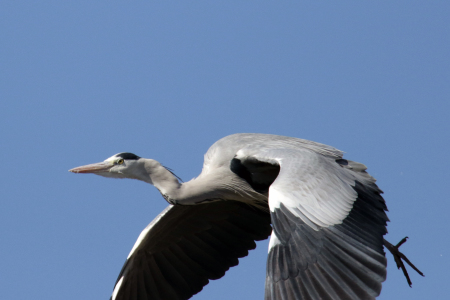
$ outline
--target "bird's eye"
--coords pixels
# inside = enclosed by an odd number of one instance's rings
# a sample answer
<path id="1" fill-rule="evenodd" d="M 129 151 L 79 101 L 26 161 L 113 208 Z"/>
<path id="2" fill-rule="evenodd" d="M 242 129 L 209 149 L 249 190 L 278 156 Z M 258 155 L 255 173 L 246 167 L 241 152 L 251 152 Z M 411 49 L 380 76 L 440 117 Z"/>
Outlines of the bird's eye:
<path id="1" fill-rule="evenodd" d="M 119 165 L 124 163 L 124 159 L 120 159 L 116 161 L 117 165 L 118 163 Z"/>

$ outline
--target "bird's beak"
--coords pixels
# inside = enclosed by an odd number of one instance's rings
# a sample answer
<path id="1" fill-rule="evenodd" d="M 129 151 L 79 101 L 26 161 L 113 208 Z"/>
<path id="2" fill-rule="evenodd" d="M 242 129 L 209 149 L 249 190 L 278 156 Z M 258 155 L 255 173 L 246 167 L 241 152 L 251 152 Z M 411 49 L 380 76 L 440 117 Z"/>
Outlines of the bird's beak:
<path id="1" fill-rule="evenodd" d="M 94 173 L 107 172 L 111 168 L 114 166 L 111 162 L 99 162 L 101 163 L 96 163 L 78 167 L 69 170 L 69 172 L 78 173 Z"/>

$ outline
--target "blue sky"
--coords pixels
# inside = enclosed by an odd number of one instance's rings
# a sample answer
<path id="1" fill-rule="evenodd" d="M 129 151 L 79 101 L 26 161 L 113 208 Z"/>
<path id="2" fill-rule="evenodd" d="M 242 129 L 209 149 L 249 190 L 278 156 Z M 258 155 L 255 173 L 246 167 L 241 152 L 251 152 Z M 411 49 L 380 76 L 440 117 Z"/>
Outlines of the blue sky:
<path id="1" fill-rule="evenodd" d="M 384 191 L 390 218 L 388 240 L 395 243 L 407 235 L 411 238 L 402 250 L 427 275 L 424 279 L 410 271 L 413 283 L 411 290 L 388 254 L 388 276 L 379 299 L 446 299 L 450 293 L 447 274 L 450 263 L 449 217 L 450 81 L 450 5 L 448 1 L 305 2 L 297 1 L 137 1 L 126 3 L 95 1 L 3 1 L 0 6 L 0 153 L 2 160 L 0 226 L 0 287 L 3 299 L 108 299 L 119 271 L 139 233 L 167 205 L 156 189 L 141 182 L 70 174 L 67 170 L 80 165 L 100 161 L 116 153 L 127 151 L 162 162 L 186 181 L 200 174 L 204 153 L 213 142 L 226 135 L 238 132 L 262 132 L 305 138 L 334 146 L 346 152 L 346 158 L 364 163 Z M 213 282 L 192 299 L 263 299 L 267 244 L 265 240 L 222 279 Z"/>

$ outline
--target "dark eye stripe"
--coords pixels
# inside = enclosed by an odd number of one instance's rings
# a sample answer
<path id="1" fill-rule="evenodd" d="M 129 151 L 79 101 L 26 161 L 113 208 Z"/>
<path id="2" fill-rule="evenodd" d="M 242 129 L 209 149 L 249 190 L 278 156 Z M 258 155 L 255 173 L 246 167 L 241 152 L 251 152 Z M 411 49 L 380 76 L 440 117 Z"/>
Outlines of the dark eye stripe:
<path id="1" fill-rule="evenodd" d="M 132 153 L 124 152 L 125 153 L 120 153 L 116 155 L 116 157 L 120 157 L 124 159 L 132 160 L 136 160 L 140 158 L 140 157 Z"/>

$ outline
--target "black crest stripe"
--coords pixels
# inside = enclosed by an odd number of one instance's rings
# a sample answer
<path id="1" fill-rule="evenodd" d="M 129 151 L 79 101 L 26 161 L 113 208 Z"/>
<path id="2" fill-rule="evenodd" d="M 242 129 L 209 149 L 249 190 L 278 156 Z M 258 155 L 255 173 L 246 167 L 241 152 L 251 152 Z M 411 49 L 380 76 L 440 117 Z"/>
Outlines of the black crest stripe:
<path id="1" fill-rule="evenodd" d="M 132 160 L 136 160 L 140 158 L 140 157 L 132 153 L 124 152 L 122 153 L 120 153 L 116 155 L 116 157 L 120 157 L 124 159 Z"/>

